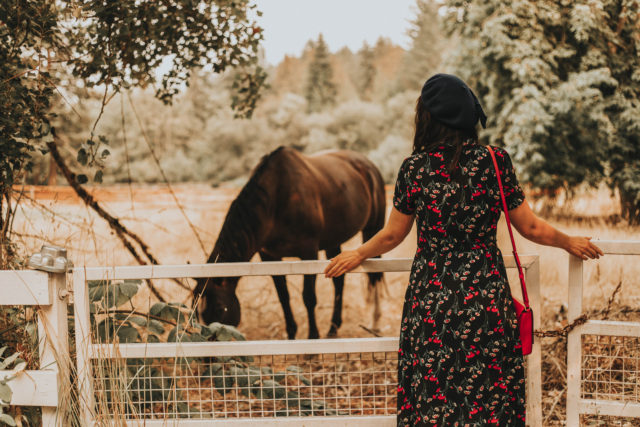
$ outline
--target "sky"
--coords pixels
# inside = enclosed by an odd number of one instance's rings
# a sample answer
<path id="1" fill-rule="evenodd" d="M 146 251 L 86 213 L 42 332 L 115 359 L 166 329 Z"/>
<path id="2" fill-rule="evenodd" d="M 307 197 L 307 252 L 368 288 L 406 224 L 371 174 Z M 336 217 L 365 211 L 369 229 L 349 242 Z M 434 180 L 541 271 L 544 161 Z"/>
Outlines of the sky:
<path id="1" fill-rule="evenodd" d="M 409 26 L 409 20 L 414 17 L 415 0 L 255 0 L 258 10 L 263 11 L 263 16 L 258 18 L 258 22 L 264 29 L 264 39 L 263 44 L 267 61 L 274 66 L 280 62 L 286 54 L 293 56 L 299 56 L 308 40 L 316 38 L 321 32 L 331 51 L 334 52 L 347 45 L 353 52 L 359 50 L 365 40 L 372 46 L 380 36 L 390 39 L 404 48 L 408 47 L 409 39 L 406 33 Z"/>

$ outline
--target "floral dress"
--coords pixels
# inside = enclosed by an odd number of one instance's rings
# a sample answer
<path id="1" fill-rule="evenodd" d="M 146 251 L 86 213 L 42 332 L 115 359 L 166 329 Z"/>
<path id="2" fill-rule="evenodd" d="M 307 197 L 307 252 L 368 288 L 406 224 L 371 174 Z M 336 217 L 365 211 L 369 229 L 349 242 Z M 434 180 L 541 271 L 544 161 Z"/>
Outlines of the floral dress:
<path id="1" fill-rule="evenodd" d="M 401 326 L 398 371 L 398 426 L 438 425 L 484 425 L 517 426 L 525 424 L 525 386 L 523 360 L 515 313 L 502 255 L 496 243 L 496 230 L 501 211 L 500 193 L 492 160 L 486 147 L 470 140 L 463 143 L 459 164 L 459 173 L 454 177 L 446 172 L 455 150 L 453 146 L 443 144 L 433 151 L 415 154 L 405 160 L 400 169 L 396 183 L 393 204 L 396 209 L 405 214 L 415 214 L 418 242 L 405 299 Z M 494 148 L 501 174 L 508 208 L 512 209 L 524 202 L 524 194 L 518 183 L 509 155 L 504 149 Z"/>

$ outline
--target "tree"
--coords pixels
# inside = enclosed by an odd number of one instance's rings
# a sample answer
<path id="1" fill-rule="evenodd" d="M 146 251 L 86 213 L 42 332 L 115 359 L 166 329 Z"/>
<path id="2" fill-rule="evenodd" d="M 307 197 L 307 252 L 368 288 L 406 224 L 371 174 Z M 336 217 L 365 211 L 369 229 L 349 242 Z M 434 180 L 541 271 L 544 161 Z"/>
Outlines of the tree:
<path id="1" fill-rule="evenodd" d="M 419 90 L 425 81 L 437 68 L 440 64 L 442 59 L 443 37 L 443 32 L 440 28 L 438 16 L 438 5 L 432 0 L 416 0 L 415 18 L 410 23 L 408 34 L 411 40 L 411 47 L 405 54 L 400 80 L 401 87 L 406 90 Z"/>
<path id="2" fill-rule="evenodd" d="M 375 51 L 370 47 L 365 40 L 361 49 L 358 54 L 360 60 L 359 65 L 359 81 L 356 83 L 359 90 L 361 99 L 367 101 L 371 100 L 374 87 L 375 79 L 377 72 L 375 65 Z"/>
<path id="3" fill-rule="evenodd" d="M 5 267 L 12 251 L 7 238 L 12 215 L 11 196 L 12 187 L 31 167 L 31 154 L 35 151 L 47 152 L 56 148 L 51 125 L 57 113 L 51 108 L 56 97 L 67 102 L 65 84 L 75 84 L 77 78 L 85 87 L 99 89 L 103 108 L 120 89 L 157 85 L 156 97 L 169 104 L 173 97 L 188 81 L 191 70 L 197 67 L 208 67 L 215 73 L 221 73 L 228 69 L 240 69 L 234 85 L 235 93 L 232 102 L 238 115 L 249 116 L 254 109 L 266 76 L 257 63 L 259 43 L 263 33 L 250 15 L 254 7 L 249 0 L 169 0 L 161 2 L 146 0 L 136 2 L 97 0 L 72 1 L 34 0 L 7 0 L 0 3 L 0 98 L 3 104 L 0 120 L 0 266 Z M 107 139 L 94 134 L 102 109 L 92 127 L 86 130 L 86 137 L 77 154 L 78 163 L 100 168 L 102 160 L 109 154 Z M 88 179 L 84 176 L 70 173 L 67 169 L 65 175 L 76 189 Z M 168 70 L 159 78 L 156 71 L 168 61 Z M 94 178 L 99 182 L 102 172 L 98 170 Z"/>
<path id="4" fill-rule="evenodd" d="M 563 189 L 570 193 L 583 182 L 594 185 L 604 180 L 621 195 L 622 215 L 631 223 L 640 223 L 640 100 L 640 0 L 582 0 L 570 2 L 544 1 L 468 1 L 448 0 L 445 22 L 450 33 L 460 37 L 460 44 L 451 61 L 453 70 L 469 82 L 476 90 L 489 116 L 488 128 L 483 137 L 486 141 L 507 147 L 520 167 L 522 179 L 541 189 L 552 190 Z"/>
<path id="5" fill-rule="evenodd" d="M 330 59 L 329 51 L 322 34 L 319 34 L 318 39 L 313 46 L 313 55 L 312 60 L 309 66 L 305 91 L 305 97 L 308 102 L 308 108 L 309 112 L 314 112 L 322 110 L 326 106 L 334 104 L 337 93 L 336 87 L 333 81 L 333 71 Z"/>

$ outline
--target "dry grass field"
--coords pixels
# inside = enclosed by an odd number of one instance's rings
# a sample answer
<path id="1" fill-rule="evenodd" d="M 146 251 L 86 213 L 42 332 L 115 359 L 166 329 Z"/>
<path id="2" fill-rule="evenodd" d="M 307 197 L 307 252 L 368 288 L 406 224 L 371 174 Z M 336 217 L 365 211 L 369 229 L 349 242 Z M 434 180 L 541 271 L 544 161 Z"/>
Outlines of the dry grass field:
<path id="1" fill-rule="evenodd" d="M 174 187 L 175 194 L 183 209 L 179 209 L 173 196 L 162 186 L 116 186 L 94 188 L 93 194 L 111 213 L 119 217 L 128 228 L 138 234 L 150 247 L 153 254 L 164 264 L 203 263 L 207 258 L 223 222 L 228 206 L 238 192 L 238 188 L 212 188 L 205 185 L 191 184 Z M 66 247 L 76 266 L 131 265 L 135 262 L 103 220 L 83 205 L 68 187 L 26 187 L 21 199 L 14 226 L 15 238 L 25 250 L 25 255 L 38 250 L 42 243 L 49 242 Z M 569 234 L 590 236 L 595 240 L 640 240 L 640 227 L 631 227 L 616 221 L 617 201 L 606 189 L 581 193 L 574 201 L 555 208 L 545 217 L 548 221 Z M 640 305 L 640 263 L 635 256 L 606 256 L 585 264 L 585 309 L 597 310 L 605 307 L 614 289 L 621 283 L 620 291 L 616 295 L 614 307 L 637 309 Z M 282 313 L 272 281 L 269 277 L 243 278 L 238 287 L 243 317 L 239 329 L 250 339 L 284 339 L 286 335 Z M 568 256 L 563 250 L 536 245 L 516 235 L 520 254 L 538 254 L 541 262 L 542 328 L 552 329 L 566 325 L 567 279 Z M 562 339 L 543 339 L 543 372 L 545 425 L 558 425 L 564 417 L 564 347 Z M 363 275 L 349 275 L 346 280 L 341 337 L 363 337 L 371 335 L 362 326 L 371 326 L 372 307 L 367 301 L 367 286 Z M 380 333 L 385 336 L 397 336 L 408 273 L 387 273 L 386 278 L 388 296 L 384 297 Z M 316 311 L 321 335 L 327 334 L 332 310 L 333 286 L 329 280 L 319 276 L 317 284 L 318 304 Z M 288 277 L 295 319 L 298 323 L 298 338 L 307 338 L 307 319 L 301 293 L 302 277 Z M 190 294 L 170 281 L 156 283 L 167 300 L 190 303 Z M 384 257 L 412 257 L 415 249 L 415 235 L 413 231 L 404 242 Z M 512 253 L 505 224 L 501 221 L 499 228 L 499 243 L 505 254 Z M 146 289 L 134 298 L 134 306 L 145 312 L 152 300 Z M 613 308 L 609 317 L 638 317 L 637 312 L 629 314 Z M 361 238 L 357 236 L 343 246 L 351 249 L 359 244 Z M 518 289 L 517 275 L 510 271 L 511 288 Z M 535 210 L 543 211 L 543 201 L 532 203 Z M 195 231 L 204 242 L 206 253 L 199 244 Z M 189 227 L 185 214 L 195 228 Z M 387 192 L 391 198 L 391 188 Z"/>
<path id="2" fill-rule="evenodd" d="M 228 206 L 238 192 L 237 188 L 211 188 L 205 185 L 191 184 L 175 187 L 175 193 L 184 210 L 184 215 L 164 186 L 120 186 L 95 188 L 94 195 L 113 214 L 121 218 L 124 224 L 148 243 L 153 254 L 164 264 L 204 263 L 223 223 Z M 27 254 L 36 251 L 44 241 L 65 246 L 76 266 L 131 265 L 136 263 L 103 220 L 82 204 L 68 187 L 29 187 L 24 190 L 15 222 L 15 231 Z M 613 224 L 609 219 L 617 210 L 617 202 L 604 188 L 596 192 L 582 194 L 574 203 L 546 220 L 569 234 L 592 236 L 594 240 L 604 239 L 640 240 L 640 228 L 629 227 L 621 223 Z M 588 261 L 585 266 L 585 302 L 587 308 L 599 308 L 604 305 L 617 284 L 623 282 L 617 301 L 623 305 L 640 306 L 640 262 L 632 256 L 607 256 L 595 261 Z M 250 339 L 272 339 L 285 338 L 284 321 L 271 278 L 244 278 L 239 284 L 239 296 L 243 310 L 240 328 Z M 540 246 L 526 240 L 515 233 L 520 254 L 539 254 L 541 264 L 541 291 L 544 301 L 543 316 L 546 324 L 567 299 L 566 287 L 568 256 L 563 250 Z M 345 289 L 344 322 L 339 334 L 343 337 L 368 336 L 367 332 L 358 325 L 369 326 L 371 315 L 365 277 L 361 275 L 349 275 Z M 389 296 L 385 298 L 381 327 L 383 335 L 394 336 L 398 330 L 407 273 L 390 273 L 386 275 Z M 317 312 L 322 335 L 328 330 L 332 307 L 333 287 L 329 280 L 319 276 L 317 284 L 318 301 Z M 307 337 L 306 314 L 301 295 L 301 277 L 289 277 L 293 310 L 299 324 L 298 338 Z M 168 280 L 158 285 L 169 301 L 188 301 L 191 295 Z M 384 257 L 412 257 L 415 249 L 415 235 L 413 231 L 404 242 Z M 506 226 L 502 220 L 499 229 L 499 242 L 504 254 L 511 254 Z M 188 216 L 205 245 L 205 254 L 184 216 Z M 136 302 L 142 309 L 148 301 L 148 293 L 143 292 Z M 357 236 L 343 246 L 351 249 L 359 244 L 361 238 Z M 517 289 L 517 277 L 510 272 L 511 283 Z"/>

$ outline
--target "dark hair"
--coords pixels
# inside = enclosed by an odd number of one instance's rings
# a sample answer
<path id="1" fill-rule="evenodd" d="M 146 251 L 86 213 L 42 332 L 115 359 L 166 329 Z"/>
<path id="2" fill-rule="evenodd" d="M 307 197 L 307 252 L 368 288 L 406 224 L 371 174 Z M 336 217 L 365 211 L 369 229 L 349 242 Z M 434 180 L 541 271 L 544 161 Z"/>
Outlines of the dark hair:
<path id="1" fill-rule="evenodd" d="M 475 128 L 465 129 L 458 129 L 452 128 L 432 118 L 430 113 L 422 105 L 421 98 L 419 96 L 416 104 L 415 125 L 415 133 L 413 145 L 413 155 L 422 152 L 428 152 L 433 150 L 442 143 L 446 143 L 454 146 L 456 150 L 452 160 L 448 168 L 448 172 L 452 174 L 456 172 L 462 149 L 462 143 L 470 139 L 477 142 L 478 138 L 477 132 Z"/>

